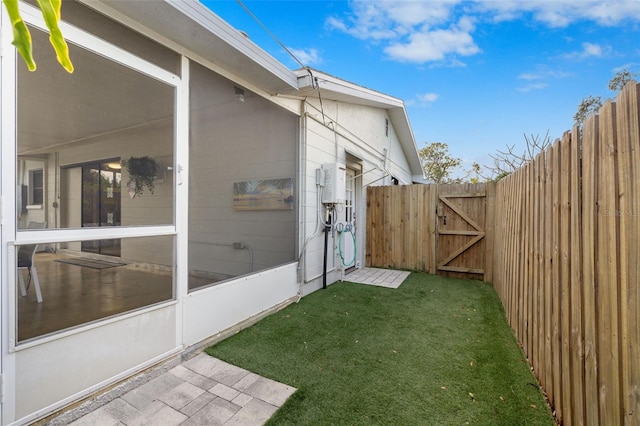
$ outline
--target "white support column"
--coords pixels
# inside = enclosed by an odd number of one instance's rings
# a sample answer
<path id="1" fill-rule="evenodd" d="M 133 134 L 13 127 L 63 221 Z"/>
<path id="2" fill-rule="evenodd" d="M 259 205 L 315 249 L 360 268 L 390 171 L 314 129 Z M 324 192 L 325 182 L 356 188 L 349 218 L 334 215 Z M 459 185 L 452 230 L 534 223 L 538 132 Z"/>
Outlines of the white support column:
<path id="1" fill-rule="evenodd" d="M 10 265 L 9 260 L 15 261 L 15 256 L 10 254 L 15 253 L 14 246 L 9 244 L 15 240 L 16 213 L 15 202 L 15 179 L 16 97 L 16 54 L 15 49 L 11 43 L 13 36 L 10 21 L 4 7 L 0 7 L 0 169 L 0 278 L 1 282 L 0 291 L 0 374 L 2 378 L 2 387 L 0 391 L 0 424 L 7 424 L 15 420 L 15 407 L 16 403 L 15 394 L 16 381 L 15 372 L 15 354 L 10 353 L 10 317 L 13 311 L 10 304 L 12 289 L 17 290 L 16 284 L 15 265 Z"/>
<path id="2" fill-rule="evenodd" d="M 178 302 L 176 317 L 176 345 L 184 345 L 185 300 L 188 296 L 189 267 L 188 260 L 188 232 L 189 178 L 189 122 L 190 118 L 189 85 L 189 77 L 190 73 L 189 60 L 186 56 L 182 56 L 181 65 L 181 81 L 176 88 L 175 168 L 174 173 L 175 197 L 175 220 L 177 233 L 175 243 L 176 251 L 175 255 L 176 267 L 175 279 L 176 283 L 176 298 Z"/>

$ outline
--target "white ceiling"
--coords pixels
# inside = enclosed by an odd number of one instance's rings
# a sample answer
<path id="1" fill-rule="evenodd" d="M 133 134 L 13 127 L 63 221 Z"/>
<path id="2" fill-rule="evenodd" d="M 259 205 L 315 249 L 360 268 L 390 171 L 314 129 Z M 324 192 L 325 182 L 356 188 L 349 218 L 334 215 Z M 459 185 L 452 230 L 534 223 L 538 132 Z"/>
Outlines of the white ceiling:
<path id="1" fill-rule="evenodd" d="M 69 74 L 58 65 L 46 35 L 39 30 L 32 30 L 35 49 L 34 54 L 38 67 L 36 72 L 29 72 L 21 61 L 19 65 L 18 90 L 18 154 L 36 154 L 48 152 L 61 145 L 66 145 L 100 135 L 137 126 L 169 117 L 173 114 L 174 98 L 173 88 L 76 46 L 70 45 L 70 53 L 75 66 L 74 74 Z"/>

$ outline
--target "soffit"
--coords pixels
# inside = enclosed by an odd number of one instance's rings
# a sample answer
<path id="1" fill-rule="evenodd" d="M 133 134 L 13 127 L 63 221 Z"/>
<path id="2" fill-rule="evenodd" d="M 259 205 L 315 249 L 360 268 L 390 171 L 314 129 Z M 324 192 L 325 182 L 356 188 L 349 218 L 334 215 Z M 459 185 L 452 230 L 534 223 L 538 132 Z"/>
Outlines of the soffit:
<path id="1" fill-rule="evenodd" d="M 214 63 L 218 66 L 261 89 L 273 94 L 297 88 L 297 79 L 295 74 L 259 47 L 240 32 L 216 15 L 209 9 L 198 1 L 192 0 L 165 0 L 143 1 L 119 0 L 100 0 L 103 4 L 128 17 L 199 56 Z"/>

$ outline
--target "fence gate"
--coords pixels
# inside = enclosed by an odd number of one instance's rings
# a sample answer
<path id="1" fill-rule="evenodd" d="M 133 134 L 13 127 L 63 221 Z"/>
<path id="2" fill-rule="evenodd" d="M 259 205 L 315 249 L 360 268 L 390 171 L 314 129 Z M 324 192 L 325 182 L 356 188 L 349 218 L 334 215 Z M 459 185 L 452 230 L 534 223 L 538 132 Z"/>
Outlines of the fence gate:
<path id="1" fill-rule="evenodd" d="M 486 192 L 465 192 L 457 191 L 457 185 L 439 185 L 436 212 L 436 262 L 438 274 L 460 278 L 484 280 L 486 255 L 485 245 L 486 201 Z"/>

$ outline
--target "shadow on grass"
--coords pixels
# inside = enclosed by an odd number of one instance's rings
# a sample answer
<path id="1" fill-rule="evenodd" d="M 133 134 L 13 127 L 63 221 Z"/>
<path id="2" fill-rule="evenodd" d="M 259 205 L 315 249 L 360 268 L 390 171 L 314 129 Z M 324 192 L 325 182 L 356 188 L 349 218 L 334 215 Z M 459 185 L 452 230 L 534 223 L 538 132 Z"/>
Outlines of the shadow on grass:
<path id="1" fill-rule="evenodd" d="M 315 425 L 357 424 L 430 425 L 554 425 L 553 419 L 506 320 L 499 300 L 492 286 L 481 282 L 451 279 L 414 272 L 397 290 L 343 282 L 317 292 L 208 349 L 207 353 L 256 373 L 293 386 L 299 389 L 274 416 L 268 424 Z"/>

